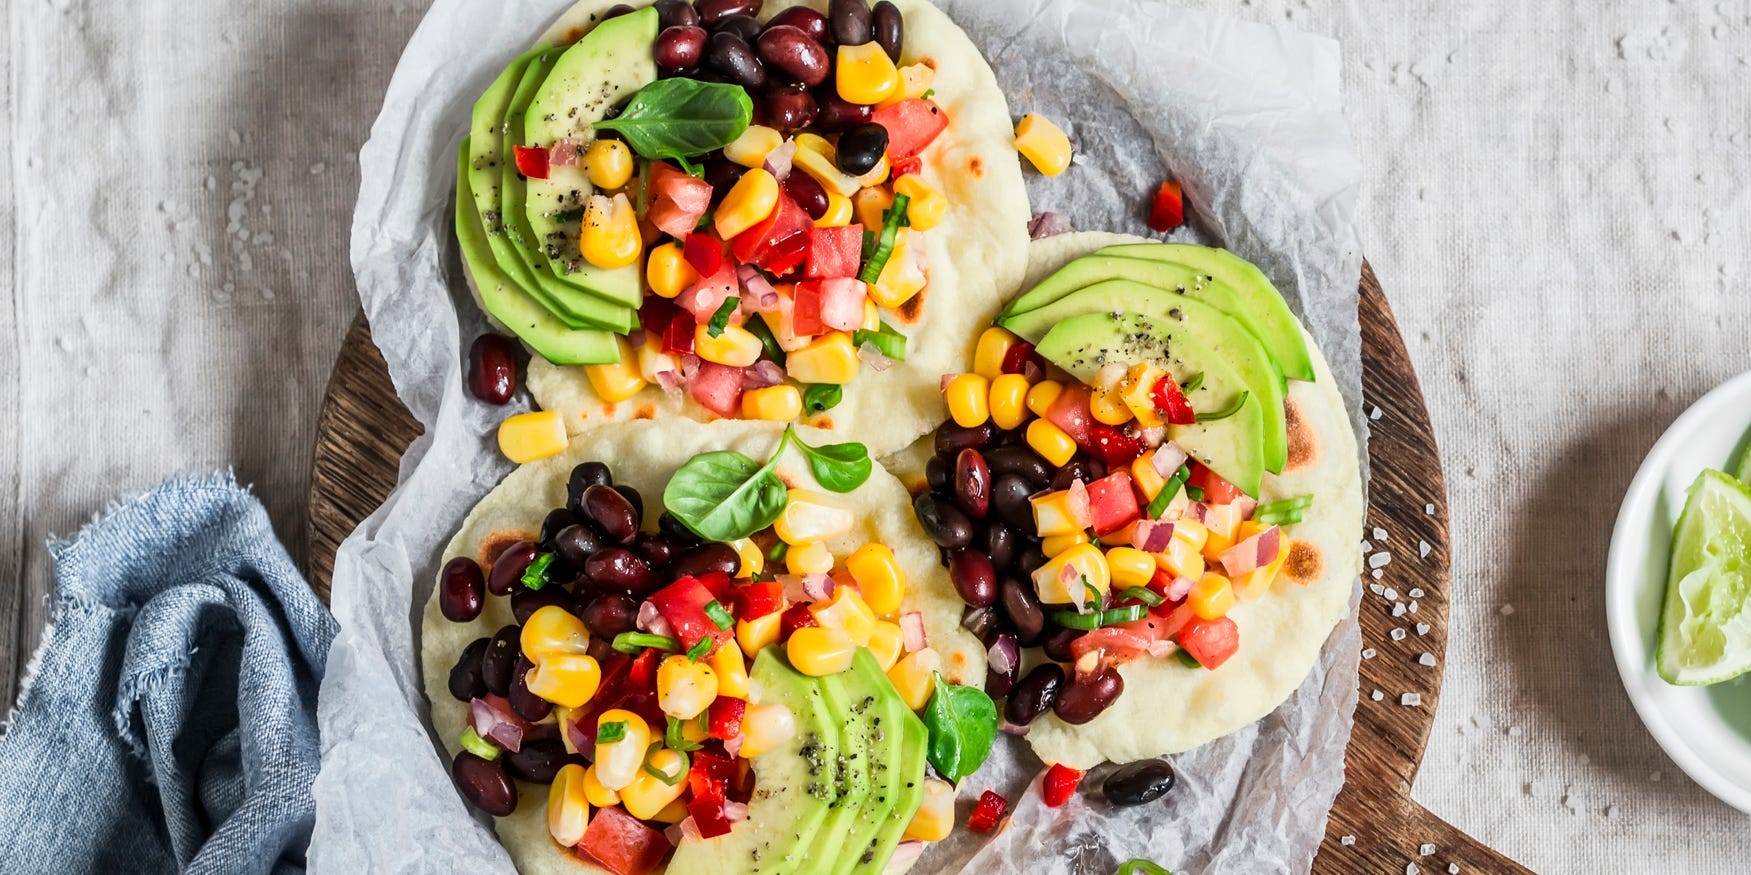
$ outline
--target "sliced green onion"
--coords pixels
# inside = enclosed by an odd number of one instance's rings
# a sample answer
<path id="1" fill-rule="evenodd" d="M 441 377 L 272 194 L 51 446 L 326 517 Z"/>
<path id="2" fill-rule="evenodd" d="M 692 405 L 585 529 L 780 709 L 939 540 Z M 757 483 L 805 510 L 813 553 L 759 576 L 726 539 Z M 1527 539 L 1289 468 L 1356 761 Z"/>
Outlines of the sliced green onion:
<path id="1" fill-rule="evenodd" d="M 674 773 L 666 773 L 654 768 L 649 762 L 647 753 L 647 760 L 641 768 L 645 773 L 661 781 L 668 786 L 676 786 L 686 777 L 690 763 L 690 759 L 685 751 L 676 750 L 682 760 Z M 661 743 L 656 743 L 655 747 L 661 747 Z"/>
<path id="2" fill-rule="evenodd" d="M 758 338 L 761 342 L 763 349 L 763 357 L 777 364 L 782 368 L 786 363 L 786 353 L 762 318 L 750 318 L 745 321 L 743 327 Z"/>
<path id="3" fill-rule="evenodd" d="M 803 402 L 805 411 L 816 414 L 824 412 L 837 406 L 843 400 L 843 389 L 838 384 L 810 384 L 803 392 Z"/>
<path id="4" fill-rule="evenodd" d="M 1243 390 L 1233 403 L 1228 407 L 1221 410 L 1208 413 L 1195 413 L 1196 422 L 1201 423 L 1222 420 L 1236 415 L 1244 406 L 1250 398 L 1250 390 Z"/>
<path id="5" fill-rule="evenodd" d="M 1190 471 L 1189 466 L 1183 464 L 1166 482 L 1153 500 L 1149 504 L 1147 510 L 1148 518 L 1152 520 L 1159 519 L 1166 510 L 1168 506 L 1190 477 Z"/>
<path id="6" fill-rule="evenodd" d="M 899 229 L 906 224 L 906 214 L 910 198 L 906 195 L 896 195 L 893 203 L 885 217 L 881 234 L 872 253 L 858 278 L 869 285 L 876 283 L 892 255 Z"/>
<path id="7" fill-rule="evenodd" d="M 1170 871 L 1159 865 L 1144 859 L 1134 859 L 1123 863 L 1115 875 L 1174 875 Z"/>
<path id="8" fill-rule="evenodd" d="M 1202 668 L 1202 664 L 1186 650 L 1182 648 L 1176 652 L 1183 664 L 1190 668 Z"/>
<path id="9" fill-rule="evenodd" d="M 540 590 L 548 583 L 546 571 L 555 559 L 554 555 L 550 553 L 543 553 L 537 555 L 533 561 L 527 566 L 521 578 L 522 585 L 529 590 Z"/>
<path id="10" fill-rule="evenodd" d="M 719 602 L 714 599 L 706 604 L 703 610 L 706 614 L 720 630 L 728 630 L 734 626 L 735 620 L 728 610 Z"/>
<path id="11" fill-rule="evenodd" d="M 860 348 L 864 343 L 870 343 L 885 357 L 896 360 L 906 359 L 907 338 L 884 321 L 880 323 L 880 330 L 858 330 L 853 333 L 853 345 Z"/>
<path id="12" fill-rule="evenodd" d="M 683 734 L 683 721 L 670 715 L 667 720 L 667 727 L 665 733 L 665 742 L 668 747 L 677 751 L 684 753 L 699 749 L 701 745 L 686 739 Z"/>
<path id="13" fill-rule="evenodd" d="M 693 662 L 697 662 L 702 658 L 711 650 L 713 643 L 713 639 L 708 636 L 702 638 L 686 651 L 686 655 L 689 661 Z"/>
<path id="14" fill-rule="evenodd" d="M 707 332 L 709 337 L 716 338 L 722 335 L 728 327 L 730 318 L 740 304 L 740 298 L 732 296 L 724 300 L 708 322 Z"/>
<path id="15" fill-rule="evenodd" d="M 1255 514 L 1254 521 L 1263 525 L 1288 525 L 1302 522 L 1304 518 L 1304 513 L 1302 509 L 1291 509 L 1285 511 Z"/>
<path id="16" fill-rule="evenodd" d="M 460 744 L 467 751 L 483 759 L 490 761 L 496 760 L 502 753 L 501 749 L 497 746 L 478 735 L 473 726 L 465 726 L 460 738 Z"/>
<path id="17" fill-rule="evenodd" d="M 1162 604 L 1165 600 L 1164 596 L 1146 587 L 1139 586 L 1126 588 L 1117 592 L 1116 597 L 1122 600 L 1126 599 L 1140 601 L 1151 607 Z"/>
<path id="18" fill-rule="evenodd" d="M 1205 498 L 1205 492 L 1201 487 L 1191 486 L 1187 486 L 1186 491 L 1188 498 L 1195 502 L 1202 502 Z"/>
<path id="19" fill-rule="evenodd" d="M 778 541 L 767 551 L 767 559 L 773 562 L 777 562 L 782 560 L 788 552 L 789 546 L 786 542 Z"/>
<path id="20" fill-rule="evenodd" d="M 635 159 L 637 185 L 635 190 L 634 203 L 636 215 L 641 216 L 648 214 L 650 203 L 650 188 L 649 184 L 650 168 L 650 162 L 646 159 L 640 157 Z"/>
<path id="21" fill-rule="evenodd" d="M 596 741 L 597 744 L 603 744 L 617 742 L 625 738 L 627 725 L 625 721 L 615 721 L 599 724 Z"/>
<path id="22" fill-rule="evenodd" d="M 632 631 L 617 634 L 611 643 L 612 650 L 636 656 L 648 648 L 656 649 L 668 652 L 679 652 L 681 648 L 680 642 L 674 638 L 649 633 Z"/>
<path id="23" fill-rule="evenodd" d="M 1195 390 L 1203 384 L 1205 376 L 1203 372 L 1198 372 L 1189 378 L 1181 387 L 1182 393 L 1189 393 Z"/>
<path id="24" fill-rule="evenodd" d="M 1148 611 L 1144 605 L 1132 605 L 1083 614 L 1067 610 L 1050 611 L 1048 618 L 1058 625 L 1068 628 L 1085 631 L 1142 619 Z"/>
<path id="25" fill-rule="evenodd" d="M 1302 510 L 1311 506 L 1313 502 L 1313 495 L 1304 495 L 1260 505 L 1256 510 L 1257 515 L 1277 514 L 1297 510 Z"/>

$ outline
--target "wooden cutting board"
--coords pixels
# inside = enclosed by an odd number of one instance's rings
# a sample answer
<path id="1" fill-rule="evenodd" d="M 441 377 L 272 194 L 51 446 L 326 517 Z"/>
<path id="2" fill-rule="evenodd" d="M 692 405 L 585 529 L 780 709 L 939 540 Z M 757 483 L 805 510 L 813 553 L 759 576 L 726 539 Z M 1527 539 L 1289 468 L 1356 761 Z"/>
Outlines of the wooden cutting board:
<path id="1" fill-rule="evenodd" d="M 1354 731 L 1346 754 L 1347 781 L 1331 813 L 1326 837 L 1312 869 L 1321 875 L 1376 873 L 1447 873 L 1451 864 L 1464 873 L 1528 873 L 1525 869 L 1432 814 L 1411 799 L 1410 791 L 1431 730 L 1443 671 L 1450 585 L 1446 494 L 1438 452 L 1418 382 L 1394 318 L 1372 269 L 1364 264 L 1359 307 L 1364 365 L 1364 411 L 1369 415 L 1370 501 L 1365 537 L 1390 558 L 1377 579 L 1366 569 L 1360 615 L 1365 647 L 1375 654 L 1362 661 Z M 361 315 L 350 330 L 336 364 L 319 417 L 308 503 L 309 573 L 312 585 L 326 600 L 335 551 L 341 542 L 395 487 L 401 455 L 422 429 L 399 402 L 383 362 Z M 1406 612 L 1394 618 L 1394 602 L 1366 588 L 1375 583 L 1393 590 Z M 1402 704 L 1406 693 L 1421 697 L 1417 704 Z M 1434 656 L 1434 667 L 1418 661 L 1424 653 Z"/>

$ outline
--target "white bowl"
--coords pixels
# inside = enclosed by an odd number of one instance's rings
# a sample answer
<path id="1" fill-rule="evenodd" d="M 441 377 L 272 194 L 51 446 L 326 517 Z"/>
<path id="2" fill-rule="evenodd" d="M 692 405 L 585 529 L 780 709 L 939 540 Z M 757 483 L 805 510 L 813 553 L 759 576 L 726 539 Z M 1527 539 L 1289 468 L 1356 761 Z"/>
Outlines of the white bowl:
<path id="1" fill-rule="evenodd" d="M 1727 469 L 1751 425 L 1751 376 L 1749 372 L 1725 383 L 1703 397 L 1673 423 L 1649 453 L 1627 491 L 1613 531 L 1606 576 L 1606 602 L 1608 629 L 1619 673 L 1637 713 L 1657 742 L 1684 772 L 1719 799 L 1751 814 L 1751 684 L 1751 675 L 1711 687 L 1677 687 L 1662 680 L 1653 665 L 1657 631 L 1668 568 L 1671 538 L 1691 483 L 1704 468 Z"/>

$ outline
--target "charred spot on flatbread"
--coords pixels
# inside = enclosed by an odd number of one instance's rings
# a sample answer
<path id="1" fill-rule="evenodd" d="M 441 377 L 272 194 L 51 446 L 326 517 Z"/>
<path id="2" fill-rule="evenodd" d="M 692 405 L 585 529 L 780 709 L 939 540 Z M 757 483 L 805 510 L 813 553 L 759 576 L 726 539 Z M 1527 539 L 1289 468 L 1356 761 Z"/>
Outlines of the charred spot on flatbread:
<path id="1" fill-rule="evenodd" d="M 1315 466 L 1321 457 L 1321 448 L 1319 438 L 1312 424 L 1304 414 L 1297 399 L 1290 397 L 1285 400 L 1286 425 L 1288 449 L 1284 472 L 1289 473 Z"/>
<path id="2" fill-rule="evenodd" d="M 559 42 L 564 45 L 569 45 L 582 39 L 586 32 L 585 28 L 581 26 L 573 26 L 564 32 Z"/>
<path id="3" fill-rule="evenodd" d="M 613 402 L 606 402 L 602 408 L 603 416 L 610 419 L 614 418 L 617 408 L 617 404 Z"/>
<path id="4" fill-rule="evenodd" d="M 895 311 L 901 324 L 912 325 L 917 323 L 921 317 L 925 298 L 931 287 L 927 286 L 902 303 Z"/>
<path id="5" fill-rule="evenodd" d="M 647 420 L 655 418 L 655 410 L 654 405 L 647 403 L 640 405 L 634 413 L 634 419 L 640 419 Z"/>
<path id="6" fill-rule="evenodd" d="M 823 430 L 832 430 L 834 427 L 834 422 L 831 416 L 824 415 L 811 422 L 810 425 Z"/>
<path id="7" fill-rule="evenodd" d="M 928 56 L 923 56 L 916 61 L 921 64 L 934 71 L 938 71 L 938 62 L 934 57 Z"/>
<path id="8" fill-rule="evenodd" d="M 1323 554 L 1317 545 L 1310 541 L 1296 539 L 1291 542 L 1288 556 L 1285 561 L 1282 571 L 1290 581 L 1303 586 L 1310 585 L 1320 579 L 1324 570 Z"/>
<path id="9" fill-rule="evenodd" d="M 477 561 L 483 569 L 490 569 L 499 557 L 510 547 L 520 541 L 535 541 L 540 537 L 538 532 L 526 530 L 505 529 L 494 531 L 482 538 L 477 549 Z"/>
<path id="10" fill-rule="evenodd" d="M 983 177 L 984 163 L 982 157 L 975 155 L 968 160 L 968 171 L 974 178 Z"/>

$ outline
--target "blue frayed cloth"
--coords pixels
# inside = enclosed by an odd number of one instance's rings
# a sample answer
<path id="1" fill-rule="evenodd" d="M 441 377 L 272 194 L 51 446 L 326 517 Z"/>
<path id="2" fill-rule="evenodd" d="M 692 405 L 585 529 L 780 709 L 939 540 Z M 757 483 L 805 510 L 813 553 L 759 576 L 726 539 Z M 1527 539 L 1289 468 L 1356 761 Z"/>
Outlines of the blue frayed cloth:
<path id="1" fill-rule="evenodd" d="M 51 544 L 55 565 L 52 622 L 0 749 L 0 873 L 301 872 L 315 814 L 310 785 L 319 768 L 316 697 L 335 623 L 281 546 L 260 503 L 227 473 L 207 478 L 178 478 L 118 504 L 70 541 Z"/>

